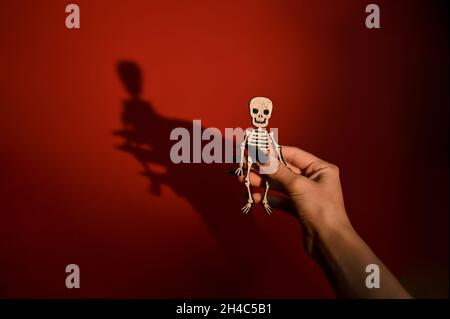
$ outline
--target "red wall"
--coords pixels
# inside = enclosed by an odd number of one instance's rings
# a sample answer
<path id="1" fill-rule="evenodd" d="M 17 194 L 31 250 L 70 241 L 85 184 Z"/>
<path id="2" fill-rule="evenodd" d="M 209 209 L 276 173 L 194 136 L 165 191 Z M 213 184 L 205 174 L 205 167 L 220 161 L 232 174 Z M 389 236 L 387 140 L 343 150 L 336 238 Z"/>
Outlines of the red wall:
<path id="1" fill-rule="evenodd" d="M 448 15 L 446 5 L 428 1 L 374 1 L 381 6 L 381 30 L 369 30 L 364 27 L 366 1 L 99 1 L 75 0 L 81 9 L 81 30 L 65 29 L 65 1 L 0 1 L 0 75 L 0 297 L 334 297 L 320 269 L 303 251 L 299 226 L 292 218 L 278 211 L 269 218 L 258 206 L 249 217 L 240 214 L 244 188 L 226 173 L 230 165 L 173 165 L 169 160 L 169 130 L 176 126 L 189 126 L 193 119 L 201 119 L 204 126 L 249 127 L 248 98 L 258 95 L 269 96 L 275 104 L 271 125 L 279 128 L 280 143 L 299 146 L 341 167 L 347 209 L 355 228 L 393 272 L 418 296 L 448 296 Z M 133 61 L 143 74 L 142 91 L 135 105 L 150 106 L 154 112 L 141 134 L 152 148 L 143 154 L 123 148 L 123 138 L 112 133 L 123 128 L 121 114 L 131 100 L 116 69 L 122 60 Z M 65 265 L 75 263 L 81 267 L 81 290 L 65 288 Z M 140 161 L 151 162 L 163 175 L 154 177 L 143 176 Z"/>

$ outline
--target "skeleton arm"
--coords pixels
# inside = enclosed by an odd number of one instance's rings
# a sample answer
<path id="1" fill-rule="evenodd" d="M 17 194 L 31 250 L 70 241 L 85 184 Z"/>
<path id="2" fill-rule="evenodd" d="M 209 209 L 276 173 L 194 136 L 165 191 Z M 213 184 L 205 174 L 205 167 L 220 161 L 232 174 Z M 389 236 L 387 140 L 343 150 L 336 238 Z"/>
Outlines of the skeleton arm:
<path id="1" fill-rule="evenodd" d="M 250 132 L 246 130 L 245 135 L 243 142 L 240 145 L 240 163 L 239 168 L 235 171 L 236 175 L 240 176 L 243 175 L 244 154 L 246 145 L 250 134 Z"/>
<path id="2" fill-rule="evenodd" d="M 287 165 L 283 157 L 282 152 L 282 148 L 276 141 L 273 135 L 274 134 L 273 132 L 269 133 L 269 134 L 271 141 L 272 142 L 278 157 L 285 166 L 287 166 Z"/>

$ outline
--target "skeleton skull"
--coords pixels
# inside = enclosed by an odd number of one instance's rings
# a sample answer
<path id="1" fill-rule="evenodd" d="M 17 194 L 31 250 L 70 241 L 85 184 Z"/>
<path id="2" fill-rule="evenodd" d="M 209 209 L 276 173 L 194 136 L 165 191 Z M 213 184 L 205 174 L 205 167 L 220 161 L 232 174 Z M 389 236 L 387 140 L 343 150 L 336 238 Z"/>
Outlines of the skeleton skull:
<path id="1" fill-rule="evenodd" d="M 251 99 L 249 106 L 250 115 L 252 118 L 252 124 L 256 127 L 260 127 L 262 128 L 267 127 L 269 119 L 270 119 L 272 111 L 272 104 L 271 100 L 265 97 L 255 97 Z"/>

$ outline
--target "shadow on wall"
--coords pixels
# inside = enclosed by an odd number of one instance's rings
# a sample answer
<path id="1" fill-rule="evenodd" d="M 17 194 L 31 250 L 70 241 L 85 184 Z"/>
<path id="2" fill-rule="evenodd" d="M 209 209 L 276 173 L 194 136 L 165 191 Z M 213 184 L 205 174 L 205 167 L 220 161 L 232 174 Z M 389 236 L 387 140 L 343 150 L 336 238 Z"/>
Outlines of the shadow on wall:
<path id="1" fill-rule="evenodd" d="M 192 137 L 192 122 L 164 117 L 157 112 L 151 103 L 141 99 L 142 87 L 142 74 L 140 68 L 136 63 L 128 61 L 120 61 L 117 66 L 118 75 L 130 97 L 123 101 L 122 119 L 123 128 L 113 134 L 124 139 L 118 147 L 121 151 L 131 154 L 143 167 L 141 174 L 149 180 L 151 193 L 160 196 L 161 184 L 167 185 L 179 196 L 187 200 L 203 220 L 231 266 L 230 272 L 232 276 L 227 281 L 227 287 L 216 287 L 223 293 L 237 298 L 251 282 L 261 282 L 267 287 L 268 272 L 277 272 L 288 278 L 281 285 L 299 285 L 295 278 L 302 271 L 295 268 L 288 255 L 282 254 L 280 250 L 259 228 L 252 217 L 241 215 L 240 208 L 246 200 L 238 194 L 242 186 L 232 177 L 227 175 L 228 170 L 236 166 L 231 164 L 174 164 L 170 159 L 170 151 L 172 144 L 169 139 L 170 133 L 175 127 L 187 128 Z M 261 291 L 260 297 L 274 295 L 276 289 L 270 292 Z M 230 194 L 230 189 L 235 189 L 238 191 Z M 154 166 L 164 168 L 153 170 Z"/>

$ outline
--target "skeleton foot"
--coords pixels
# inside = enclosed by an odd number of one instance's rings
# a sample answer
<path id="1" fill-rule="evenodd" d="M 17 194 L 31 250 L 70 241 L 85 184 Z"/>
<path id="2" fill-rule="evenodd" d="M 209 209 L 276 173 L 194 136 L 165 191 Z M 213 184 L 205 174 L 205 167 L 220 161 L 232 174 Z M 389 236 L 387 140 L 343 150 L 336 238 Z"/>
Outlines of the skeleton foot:
<path id="1" fill-rule="evenodd" d="M 243 213 L 243 214 L 247 215 L 250 211 L 252 207 L 252 204 L 253 203 L 249 202 L 241 209 Z"/>
<path id="2" fill-rule="evenodd" d="M 267 203 L 264 203 L 263 205 L 265 210 L 268 215 L 271 215 L 273 210 L 272 210 L 271 206 Z"/>

